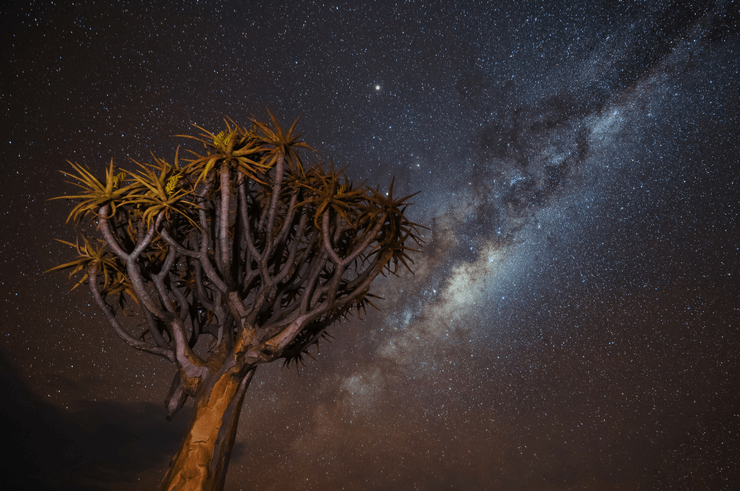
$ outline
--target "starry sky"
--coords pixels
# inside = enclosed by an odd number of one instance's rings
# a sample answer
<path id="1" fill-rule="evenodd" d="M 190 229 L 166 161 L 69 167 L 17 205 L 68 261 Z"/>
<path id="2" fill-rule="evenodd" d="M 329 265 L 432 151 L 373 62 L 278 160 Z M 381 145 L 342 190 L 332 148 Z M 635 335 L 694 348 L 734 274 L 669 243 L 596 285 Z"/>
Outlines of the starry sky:
<path id="1" fill-rule="evenodd" d="M 321 2 L 202 1 L 84 2 L 30 1 L 0 11 L 1 192 L 0 301 L 4 321 L 0 331 L 0 419 L 9 455 L 2 459 L 21 489 L 143 490 L 155 488 L 183 436 L 189 415 L 184 410 L 169 424 L 162 404 L 174 371 L 166 361 L 125 347 L 103 320 L 86 289 L 73 290 L 64 273 L 43 274 L 72 255 L 53 239 L 73 240 L 74 231 L 63 223 L 72 206 L 48 198 L 72 191 L 58 172 L 70 159 L 102 173 L 107 164 L 172 156 L 191 122 L 218 132 L 226 115 L 240 122 L 267 118 L 267 106 L 286 123 L 299 116 L 304 139 L 357 180 L 387 187 L 395 175 L 398 193 L 418 192 L 409 217 L 429 227 L 414 272 L 376 281 L 380 309 L 330 328 L 333 339 L 298 375 L 275 364 L 260 368 L 247 394 L 226 489 L 471 490 L 568 490 L 733 489 L 740 480 L 740 229 L 740 120 L 740 7 L 736 1 L 493 1 Z"/>

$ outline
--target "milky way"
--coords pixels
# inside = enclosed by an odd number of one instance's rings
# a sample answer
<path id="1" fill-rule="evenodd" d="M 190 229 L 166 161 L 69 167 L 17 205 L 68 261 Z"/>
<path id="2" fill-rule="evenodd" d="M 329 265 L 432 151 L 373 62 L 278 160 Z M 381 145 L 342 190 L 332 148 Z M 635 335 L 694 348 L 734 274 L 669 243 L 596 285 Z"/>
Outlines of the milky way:
<path id="1" fill-rule="evenodd" d="M 70 256 L 53 239 L 73 236 L 64 223 L 69 210 L 45 199 L 69 191 L 57 171 L 70 159 L 102 172 L 109 161 L 146 160 L 150 152 L 170 159 L 191 122 L 216 131 L 224 118 L 264 117 L 268 106 L 285 122 L 298 115 L 305 140 L 356 180 L 387 187 L 394 176 L 398 195 L 419 192 L 408 211 L 413 220 L 427 227 L 412 269 L 376 281 L 377 310 L 341 323 L 328 331 L 335 337 L 299 374 L 273 366 L 261 368 L 248 392 L 226 489 L 733 489 L 740 480 L 739 282 L 738 186 L 740 21 L 737 2 L 514 2 L 352 2 L 283 4 L 229 1 L 225 2 L 157 2 L 153 5 L 33 2 L 2 15 L 3 192 L 2 295 L 6 324 L 2 331 L 4 418 L 11 443 L 21 450 L 10 467 L 33 461 L 35 489 L 152 489 L 161 478 L 187 424 L 187 414 L 166 423 L 162 404 L 174 368 L 127 348 L 103 322 L 83 288 L 70 292 L 65 276 L 42 273 Z"/>

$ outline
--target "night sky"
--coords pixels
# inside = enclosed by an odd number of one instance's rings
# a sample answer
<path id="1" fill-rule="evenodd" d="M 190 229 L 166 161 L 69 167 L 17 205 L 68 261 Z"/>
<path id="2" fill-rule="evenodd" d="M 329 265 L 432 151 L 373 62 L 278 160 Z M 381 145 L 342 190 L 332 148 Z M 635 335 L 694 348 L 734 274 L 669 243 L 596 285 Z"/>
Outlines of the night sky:
<path id="1" fill-rule="evenodd" d="M 259 368 L 247 395 L 226 489 L 469 490 L 735 490 L 740 482 L 740 162 L 740 4 L 731 1 L 703 2 L 496 1 L 484 2 L 192 2 L 25 2 L 0 12 L 0 107 L 2 111 L 0 259 L 0 415 L 4 452 L 0 473 L 23 489 L 154 490 L 181 440 L 189 417 L 185 409 L 168 424 L 163 403 L 175 367 L 124 345 L 105 322 L 86 288 L 71 291 L 66 273 L 43 273 L 75 255 L 53 239 L 74 240 L 74 230 L 64 224 L 72 204 L 46 199 L 73 191 L 59 173 L 69 159 L 102 173 L 108 162 L 151 161 L 150 151 L 170 161 L 192 122 L 217 133 L 226 115 L 246 125 L 249 117 L 267 118 L 267 106 L 286 124 L 298 116 L 304 139 L 356 180 L 387 187 L 394 175 L 399 195 L 419 191 L 409 217 L 429 227 L 422 252 L 414 256 L 416 273 L 378 279 L 374 293 L 386 298 L 362 321 L 351 319 L 328 330 L 335 338 L 298 375 L 277 363 Z"/>

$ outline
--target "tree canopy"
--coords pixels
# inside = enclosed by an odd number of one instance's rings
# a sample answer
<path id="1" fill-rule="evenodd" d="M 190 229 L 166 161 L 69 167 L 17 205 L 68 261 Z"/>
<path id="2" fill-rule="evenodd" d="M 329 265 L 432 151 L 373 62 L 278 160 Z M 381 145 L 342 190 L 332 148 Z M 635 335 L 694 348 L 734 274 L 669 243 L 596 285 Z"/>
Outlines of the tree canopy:
<path id="1" fill-rule="evenodd" d="M 363 184 L 354 185 L 344 172 L 319 162 L 304 166 L 302 154 L 314 152 L 295 132 L 297 120 L 285 131 L 270 113 L 270 123 L 253 120 L 245 128 L 226 118 L 224 129 L 215 134 L 197 126 L 199 135 L 180 135 L 199 146 L 181 157 L 179 147 L 172 163 L 152 155 L 152 163 L 134 162 L 133 169 L 120 169 L 111 162 L 103 179 L 98 179 L 87 167 L 70 162 L 71 170 L 62 172 L 79 191 L 58 198 L 76 202 L 67 220 L 74 223 L 79 233 L 76 243 L 63 242 L 77 249 L 77 258 L 52 270 L 68 269 L 76 279 L 75 287 L 86 283 L 109 324 L 128 346 L 166 358 L 178 367 L 166 402 L 169 419 L 180 409 L 189 395 L 199 400 L 224 373 L 248 382 L 257 365 L 282 358 L 287 365 L 301 363 L 309 348 L 327 335 L 326 328 L 354 311 L 361 314 L 372 301 L 371 284 L 378 274 L 396 273 L 400 266 L 410 269 L 410 245 L 421 243 L 420 227 L 405 216 L 410 196 L 395 198 L 392 183 L 387 193 Z M 136 312 L 143 325 L 138 332 L 125 319 L 128 312 Z M 85 231 L 98 235 L 91 239 Z"/>

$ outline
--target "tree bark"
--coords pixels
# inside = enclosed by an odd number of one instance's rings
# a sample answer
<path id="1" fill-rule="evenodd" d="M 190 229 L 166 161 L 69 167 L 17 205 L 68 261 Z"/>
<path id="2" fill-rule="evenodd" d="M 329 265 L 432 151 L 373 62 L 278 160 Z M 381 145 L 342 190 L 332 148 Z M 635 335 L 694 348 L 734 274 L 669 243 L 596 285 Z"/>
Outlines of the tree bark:
<path id="1" fill-rule="evenodd" d="M 236 365 L 219 371 L 206 384 L 197 398 L 188 430 L 179 450 L 172 460 L 168 471 L 160 486 L 160 491 L 222 491 L 245 394 L 256 368 L 249 369 L 246 373 Z"/>

